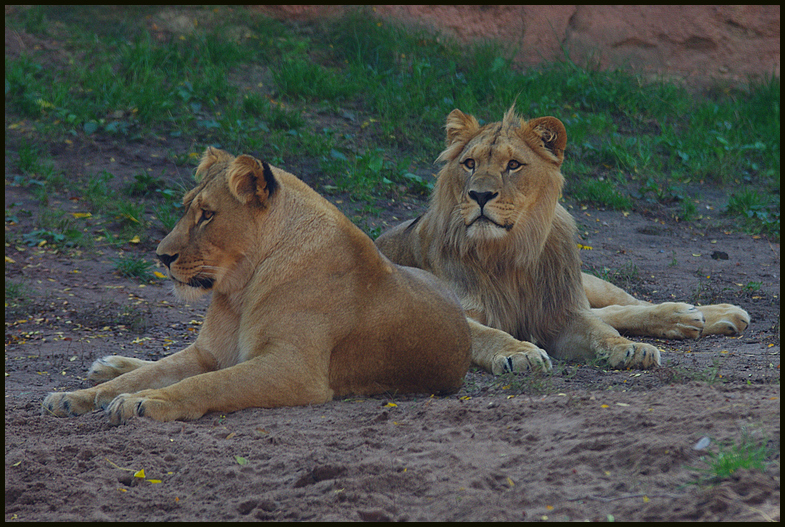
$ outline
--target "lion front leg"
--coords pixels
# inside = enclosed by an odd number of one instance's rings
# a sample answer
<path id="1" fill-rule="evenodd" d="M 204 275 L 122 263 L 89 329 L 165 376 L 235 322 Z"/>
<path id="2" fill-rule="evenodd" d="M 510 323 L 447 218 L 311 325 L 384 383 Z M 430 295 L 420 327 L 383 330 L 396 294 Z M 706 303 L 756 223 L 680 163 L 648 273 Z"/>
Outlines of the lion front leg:
<path id="1" fill-rule="evenodd" d="M 69 392 L 57 392 L 48 394 L 42 404 L 42 413 L 60 417 L 77 416 L 105 407 L 119 394 L 137 392 L 144 389 L 164 387 L 191 376 L 200 374 L 215 368 L 214 359 L 207 354 L 201 352 L 194 344 L 186 349 L 158 361 L 152 362 L 115 356 L 100 359 L 94 363 L 90 370 L 89 377 L 94 380 L 102 378 L 111 379 L 91 388 Z M 124 369 L 130 369 L 125 373 L 118 373 Z M 118 375 L 112 379 L 111 375 Z"/>
<path id="2" fill-rule="evenodd" d="M 468 319 L 472 340 L 472 362 L 497 376 L 507 372 L 552 371 L 552 364 L 550 358 L 546 352 L 532 343 L 518 340 L 503 331 L 488 327 L 472 319 Z"/>
<path id="3" fill-rule="evenodd" d="M 550 344 L 549 349 L 555 357 L 566 360 L 579 359 L 589 360 L 597 358 L 612 368 L 617 369 L 633 368 L 638 369 L 649 369 L 660 365 L 660 352 L 658 348 L 646 343 L 634 342 L 620 336 L 619 332 L 596 316 L 589 310 L 584 310 L 576 314 L 572 321 L 568 323 L 557 338 Z"/>

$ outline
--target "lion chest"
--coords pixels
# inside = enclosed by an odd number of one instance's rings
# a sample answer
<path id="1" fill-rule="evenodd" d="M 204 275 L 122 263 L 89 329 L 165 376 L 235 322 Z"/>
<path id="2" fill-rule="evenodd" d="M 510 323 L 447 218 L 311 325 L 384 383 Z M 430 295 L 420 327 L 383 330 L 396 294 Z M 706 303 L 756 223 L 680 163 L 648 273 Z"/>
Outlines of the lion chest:
<path id="1" fill-rule="evenodd" d="M 504 331 L 521 340 L 544 343 L 549 340 L 558 330 L 559 325 L 563 323 L 570 306 L 560 303 L 558 299 L 564 297 L 555 287 L 537 273 L 524 273 L 519 271 L 513 274 L 498 274 L 478 272 L 466 274 L 453 283 L 453 289 L 457 291 L 463 307 L 468 315 L 487 326 Z"/>

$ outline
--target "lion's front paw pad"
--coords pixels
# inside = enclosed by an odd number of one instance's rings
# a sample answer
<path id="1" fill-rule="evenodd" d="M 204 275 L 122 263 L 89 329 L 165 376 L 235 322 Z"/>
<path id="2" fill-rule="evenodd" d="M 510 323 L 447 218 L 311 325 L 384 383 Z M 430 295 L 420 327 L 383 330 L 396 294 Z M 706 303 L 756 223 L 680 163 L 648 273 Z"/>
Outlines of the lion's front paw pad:
<path id="1" fill-rule="evenodd" d="M 611 367 L 616 368 L 627 368 L 646 369 L 656 367 L 660 365 L 660 353 L 658 348 L 649 344 L 629 342 L 630 343 L 616 345 L 608 360 Z"/>
<path id="2" fill-rule="evenodd" d="M 497 375 L 510 372 L 520 373 L 521 372 L 539 371 L 550 372 L 552 369 L 552 363 L 545 350 L 537 349 L 520 352 L 513 352 L 508 354 L 500 355 L 494 358 L 493 367 L 493 373 Z"/>

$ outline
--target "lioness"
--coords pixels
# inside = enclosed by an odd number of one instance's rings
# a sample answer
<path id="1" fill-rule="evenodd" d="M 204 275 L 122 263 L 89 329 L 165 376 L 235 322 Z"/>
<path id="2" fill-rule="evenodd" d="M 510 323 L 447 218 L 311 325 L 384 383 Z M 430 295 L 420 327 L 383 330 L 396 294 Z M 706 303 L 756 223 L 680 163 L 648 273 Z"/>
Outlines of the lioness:
<path id="1" fill-rule="evenodd" d="M 74 392 L 49 394 L 43 402 L 44 412 L 59 416 L 76 416 L 103 407 L 114 425 L 136 416 L 146 416 L 157 420 L 196 419 L 211 411 L 229 412 L 250 407 L 272 407 L 321 403 L 346 394 L 375 394 L 385 392 L 450 392 L 458 389 L 470 364 L 470 332 L 456 295 L 426 271 L 397 266 L 381 255 L 371 240 L 334 207 L 295 176 L 245 155 L 235 157 L 221 150 L 208 147 L 196 172 L 198 185 L 184 196 L 185 215 L 160 243 L 156 253 L 167 268 L 179 296 L 192 299 L 210 291 L 213 297 L 197 340 L 184 350 L 154 362 L 112 355 L 94 362 L 88 377 L 102 384 Z"/>
<path id="2" fill-rule="evenodd" d="M 649 344 L 632 342 L 618 333 L 674 338 L 693 338 L 710 333 L 736 334 L 746 329 L 750 316 L 741 309 L 727 304 L 697 308 L 685 303 L 648 304 L 595 277 L 581 273 L 573 218 L 558 202 L 565 181 L 560 171 L 567 141 L 565 127 L 556 117 L 543 117 L 526 122 L 515 114 L 513 105 L 501 122 L 480 126 L 476 119 L 455 109 L 446 120 L 446 148 L 436 160 L 443 163 L 426 214 L 397 226 L 376 239 L 377 247 L 395 263 L 427 269 L 446 282 L 456 292 L 470 320 L 473 362 L 492 373 L 552 368 L 548 352 L 559 359 L 602 358 L 612 367 L 651 368 L 660 364 L 660 350 Z"/>

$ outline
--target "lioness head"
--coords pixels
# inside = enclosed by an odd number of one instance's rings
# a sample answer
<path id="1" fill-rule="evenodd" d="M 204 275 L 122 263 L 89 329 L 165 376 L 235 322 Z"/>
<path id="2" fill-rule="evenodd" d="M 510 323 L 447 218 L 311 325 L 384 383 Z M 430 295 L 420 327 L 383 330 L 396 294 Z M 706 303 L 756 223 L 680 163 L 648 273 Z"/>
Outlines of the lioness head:
<path id="1" fill-rule="evenodd" d="M 554 117 L 544 117 L 526 121 L 515 115 L 514 106 L 505 115 L 502 121 L 481 126 L 476 119 L 456 109 L 449 114 L 446 124 L 446 148 L 436 160 L 446 163 L 438 175 L 436 204 L 449 207 L 443 211 L 453 236 L 463 243 L 477 246 L 502 242 L 511 236 L 526 237 L 526 245 L 535 250 L 544 243 L 564 182 L 560 170 L 566 144 L 566 132 L 562 123 Z"/>
<path id="2" fill-rule="evenodd" d="M 178 295 L 187 299 L 195 298 L 211 290 L 228 293 L 241 289 L 253 272 L 254 262 L 249 261 L 248 256 L 256 253 L 253 246 L 259 243 L 258 228 L 270 212 L 278 186 L 269 165 L 246 155 L 235 157 L 223 151 L 208 146 L 196 171 L 197 186 L 183 197 L 184 214 L 172 230 L 159 244 L 156 251 L 157 255 L 167 268 Z"/>

